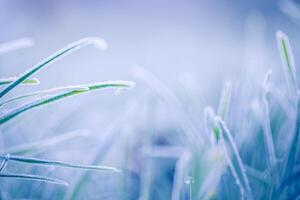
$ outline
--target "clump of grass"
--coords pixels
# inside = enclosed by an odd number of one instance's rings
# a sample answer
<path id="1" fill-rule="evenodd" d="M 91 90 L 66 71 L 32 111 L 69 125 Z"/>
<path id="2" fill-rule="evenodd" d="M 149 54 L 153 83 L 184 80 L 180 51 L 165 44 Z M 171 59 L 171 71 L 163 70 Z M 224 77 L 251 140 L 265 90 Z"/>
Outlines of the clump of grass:
<path id="1" fill-rule="evenodd" d="M 47 105 L 69 97 L 81 94 L 96 90 L 108 88 L 123 89 L 130 89 L 134 84 L 133 82 L 125 81 L 108 81 L 106 82 L 99 82 L 76 86 L 63 87 L 26 94 L 14 97 L 10 99 L 0 102 L 0 107 L 12 102 L 38 96 L 37 98 L 5 112 L 1 111 L 0 121 L 0 125 L 10 121 L 21 114 L 34 108 Z M 67 55 L 88 45 L 93 45 L 103 50 L 107 48 L 106 42 L 100 38 L 85 38 L 75 42 L 56 52 L 45 59 L 18 77 L 8 78 L 0 80 L 0 85 L 7 85 L 0 93 L 0 101 L 8 93 L 21 84 L 37 84 L 40 82 L 35 78 L 29 78 L 33 75 L 50 64 Z M 2 161 L 0 171 L 3 171 L 8 162 L 18 162 L 33 165 L 39 165 L 60 167 L 69 168 L 100 171 L 107 170 L 117 172 L 121 171 L 116 168 L 96 165 L 87 165 L 70 163 L 52 160 L 41 159 L 30 157 L 20 156 L 9 154 L 0 154 L 0 158 Z M 56 138 L 52 140 L 47 140 L 31 144 L 19 148 L 8 150 L 13 153 L 20 154 L 37 151 L 43 146 L 71 139 L 73 137 L 65 137 L 63 138 Z M 0 177 L 5 178 L 13 178 L 24 179 L 32 181 L 41 181 L 51 183 L 66 185 L 64 181 L 36 175 L 28 174 L 18 174 L 7 172 L 0 174 Z M 0 46 L 0 53 L 8 52 L 20 48 L 29 46 L 27 39 L 10 43 Z"/>

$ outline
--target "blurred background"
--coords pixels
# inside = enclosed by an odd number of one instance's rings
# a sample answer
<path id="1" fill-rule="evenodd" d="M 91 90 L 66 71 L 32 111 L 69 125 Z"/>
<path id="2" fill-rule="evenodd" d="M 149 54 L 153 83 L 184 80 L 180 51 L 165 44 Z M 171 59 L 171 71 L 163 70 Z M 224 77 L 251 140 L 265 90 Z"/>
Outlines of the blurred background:
<path id="1" fill-rule="evenodd" d="M 217 108 L 222 86 L 227 79 L 231 80 L 235 89 L 246 88 L 250 90 L 261 87 L 264 75 L 268 69 L 274 70 L 272 80 L 280 85 L 284 79 L 275 36 L 277 30 L 281 30 L 288 34 L 295 54 L 296 64 L 300 62 L 297 56 L 300 51 L 299 39 L 300 27 L 299 1 L 252 0 L 254 1 L 222 0 L 131 0 L 75 0 L 71 1 L 63 0 L 40 1 L 36 0 L 0 0 L 0 43 L 24 37 L 30 37 L 34 39 L 33 47 L 1 55 L 0 60 L 0 71 L 1 77 L 17 76 L 55 51 L 76 40 L 90 36 L 102 37 L 108 44 L 108 48 L 105 52 L 92 47 L 84 48 L 53 64 L 35 76 L 42 82 L 37 86 L 20 86 L 7 97 L 28 92 L 62 86 L 75 85 L 97 81 L 116 80 L 130 80 L 137 83 L 134 89 L 117 94 L 113 91 L 107 90 L 84 95 L 26 113 L 20 118 L 16 118 L 14 122 L 5 124 L 1 129 L 4 143 L 2 149 L 77 130 L 84 130 L 90 132 L 90 136 L 83 139 L 73 140 L 36 155 L 45 158 L 81 163 L 90 163 L 99 143 L 116 124 L 121 125 L 117 130 L 122 133 L 113 136 L 114 144 L 107 143 L 108 147 L 102 147 L 108 150 L 103 164 L 121 166 L 125 156 L 120 152 L 132 144 L 130 149 L 134 155 L 149 131 L 140 127 L 151 127 L 164 135 L 155 141 L 159 144 L 166 144 L 169 132 L 179 132 L 177 122 L 181 117 L 166 109 L 157 99 L 151 88 L 136 71 L 137 66 L 150 73 L 172 90 L 193 122 L 198 122 L 200 128 L 204 106 L 210 105 Z M 64 188 L 49 187 L 46 193 L 41 185 L 34 183 L 29 189 L 14 195 L 8 193 L 6 197 L 17 198 L 24 196 L 35 198 L 48 198 L 51 193 L 61 195 L 65 193 Z M 136 199 L 140 190 L 135 182 L 141 181 L 135 172 L 140 170 L 141 161 L 139 156 L 135 156 L 130 160 L 132 173 L 130 181 L 134 187 L 129 184 L 122 184 L 134 191 L 128 199 Z M 72 182 L 74 171 L 50 169 L 46 172 L 39 168 L 35 172 L 52 174 Z M 89 187 L 82 194 L 90 194 L 95 199 L 101 199 L 105 189 L 101 185 L 97 188 Z M 115 184 L 109 173 L 95 175 L 90 179 L 104 178 L 109 189 L 113 193 Z M 6 181 L 6 189 L 12 192 L 12 182 Z M 22 187 L 25 182 L 19 181 L 17 186 Z M 241 80 L 249 80 L 245 85 L 241 84 Z M 158 195 L 155 199 L 169 199 Z M 128 138 L 125 133 L 135 132 Z M 22 168 L 32 172 L 32 168 Z M 165 191 L 171 190 L 166 185 Z M 148 114 L 153 116 L 149 121 Z M 125 119 L 119 119 L 123 114 Z"/>

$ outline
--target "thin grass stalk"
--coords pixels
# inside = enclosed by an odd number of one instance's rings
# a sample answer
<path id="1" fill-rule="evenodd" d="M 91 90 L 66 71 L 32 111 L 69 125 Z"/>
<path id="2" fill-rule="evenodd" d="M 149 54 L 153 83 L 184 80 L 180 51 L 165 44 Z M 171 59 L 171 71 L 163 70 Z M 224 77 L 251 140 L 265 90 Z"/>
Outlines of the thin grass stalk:
<path id="1" fill-rule="evenodd" d="M 48 65 L 61 58 L 69 54 L 86 46 L 90 45 L 94 45 L 102 49 L 106 49 L 107 45 L 105 41 L 103 39 L 99 38 L 84 38 L 82 39 L 77 41 L 56 52 L 45 59 L 27 71 L 10 84 L 0 92 L 0 98 L 7 94 L 7 93 L 13 89 L 25 80 L 34 74 Z"/>
<path id="2" fill-rule="evenodd" d="M 134 85 L 132 82 L 120 81 L 109 81 L 107 82 L 103 82 L 95 83 L 84 85 L 79 86 L 74 89 L 70 91 L 60 93 L 53 95 L 51 95 L 35 100 L 10 111 L 0 116 L 0 125 L 12 119 L 22 113 L 28 110 L 51 103 L 52 103 L 65 98 L 80 94 L 99 89 L 111 88 L 115 88 L 122 89 L 130 88 Z"/>
<path id="3" fill-rule="evenodd" d="M 274 165 L 276 164 L 276 159 L 274 143 L 270 125 L 269 106 L 268 100 L 267 97 L 269 94 L 270 77 L 272 72 L 270 69 L 266 74 L 263 86 L 263 93 L 262 97 L 263 109 L 263 125 L 265 140 L 267 148 L 268 154 L 269 164 L 273 166 Z"/>
<path id="4" fill-rule="evenodd" d="M 211 143 L 212 144 L 216 144 L 216 142 L 214 134 L 214 119 L 216 116 L 215 111 L 214 113 L 214 109 L 208 106 L 204 108 L 204 124 L 206 135 L 209 139 L 208 139 Z"/>
<path id="5" fill-rule="evenodd" d="M 230 106 L 231 101 L 232 89 L 232 84 L 230 80 L 227 80 L 224 85 L 221 96 L 218 108 L 217 115 L 220 116 L 223 121 L 227 121 L 227 118 Z"/>
<path id="6" fill-rule="evenodd" d="M 68 86 L 66 87 L 62 87 L 54 88 L 46 90 L 39 91 L 22 95 L 13 97 L 4 101 L 0 103 L 0 107 L 5 106 L 6 104 L 20 100 L 21 100 L 32 97 L 39 96 L 62 93 L 66 92 L 70 92 L 74 90 L 87 90 L 89 89 L 83 86 Z"/>
<path id="7" fill-rule="evenodd" d="M 54 94 L 62 93 L 66 92 L 70 92 L 74 90 L 89 90 L 87 87 L 83 86 L 67 86 L 65 87 L 59 87 L 46 90 L 39 91 L 22 95 L 13 97 L 4 101 L 0 103 L 0 107 L 5 106 L 6 104 L 20 100 L 26 99 L 32 97 L 36 97 Z"/>
<path id="8" fill-rule="evenodd" d="M 274 166 L 275 170 L 272 170 L 271 173 L 273 174 L 275 173 L 272 183 L 269 185 L 267 193 L 268 199 L 273 199 L 274 191 L 276 187 L 277 189 L 279 182 L 279 173 L 277 167 L 275 166 L 277 161 L 276 157 L 274 144 L 273 137 L 271 130 L 270 118 L 269 113 L 270 113 L 269 109 L 268 94 L 269 96 L 270 86 L 270 80 L 272 72 L 270 69 L 266 74 L 263 85 L 262 104 L 263 112 L 263 116 L 262 120 L 263 120 L 264 139 L 267 149 L 268 156 L 268 161 L 270 166 Z"/>
<path id="9" fill-rule="evenodd" d="M 253 199 L 253 197 L 248 178 L 245 172 L 245 169 L 240 156 L 236 145 L 229 130 L 226 125 L 220 117 L 216 117 L 215 120 L 221 131 L 221 139 L 224 143 L 225 149 L 225 154 L 227 158 L 228 163 L 234 177 L 241 191 L 242 199 L 244 194 L 247 199 Z"/>
<path id="10" fill-rule="evenodd" d="M 120 170 L 116 168 L 112 167 L 103 166 L 87 165 L 83 165 L 70 163 L 58 161 L 42 159 L 35 158 L 29 157 L 18 156 L 7 154 L 3 155 L 0 155 L 1 160 L 2 159 L 6 159 L 8 162 L 11 161 L 19 162 L 27 164 L 38 165 L 52 166 L 57 167 L 72 168 L 77 169 L 92 170 L 109 171 L 120 172 Z"/>
<path id="11" fill-rule="evenodd" d="M 22 179 L 32 181 L 38 181 L 48 183 L 56 184 L 66 186 L 68 186 L 68 183 L 59 179 L 56 179 L 43 176 L 33 175 L 29 174 L 25 174 L 7 173 L 0 173 L 0 178 L 5 178 Z"/>
<path id="12" fill-rule="evenodd" d="M 298 90 L 296 76 L 296 71 L 294 58 L 289 41 L 287 35 L 281 31 L 277 31 L 276 35 L 277 37 L 277 41 L 280 54 L 282 63 L 284 67 L 283 66 L 285 76 L 289 89 L 289 90 L 291 97 L 296 98 L 297 94 L 297 88 Z"/>

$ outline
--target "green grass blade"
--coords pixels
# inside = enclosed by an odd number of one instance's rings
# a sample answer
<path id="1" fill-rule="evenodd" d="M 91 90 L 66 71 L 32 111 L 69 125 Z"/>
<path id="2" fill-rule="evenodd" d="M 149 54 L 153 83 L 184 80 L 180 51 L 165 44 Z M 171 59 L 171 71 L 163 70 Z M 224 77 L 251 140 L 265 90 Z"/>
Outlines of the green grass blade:
<path id="1" fill-rule="evenodd" d="M 7 173 L 0 173 L 0 178 L 8 178 L 19 179 L 23 179 L 31 181 L 37 181 L 49 183 L 61 185 L 68 186 L 68 185 L 69 184 L 64 181 L 57 179 L 47 177 L 43 176 L 34 175 L 26 174 L 25 174 Z"/>
<path id="2" fill-rule="evenodd" d="M 0 103 L 0 107 L 1 107 L 9 103 L 16 101 L 25 99 L 30 97 L 46 95 L 54 94 L 58 93 L 69 92 L 73 90 L 79 90 L 84 89 L 88 90 L 88 88 L 81 86 L 68 86 L 66 87 L 62 87 L 54 88 L 47 90 L 39 91 L 27 94 L 14 97 L 11 98 Z"/>
<path id="3" fill-rule="evenodd" d="M 131 88 L 134 84 L 133 82 L 123 81 L 109 81 L 105 82 L 101 82 L 88 84 L 84 85 L 76 86 L 75 89 L 66 92 L 62 92 L 57 94 L 51 95 L 34 100 L 33 101 L 19 107 L 10 111 L 9 111 L 1 116 L 0 117 L 0 124 L 2 124 L 12 119 L 22 113 L 31 109 L 51 103 L 52 103 L 65 98 L 80 94 L 99 89 L 111 88 L 122 89 L 127 89 Z"/>
<path id="4" fill-rule="evenodd" d="M 105 41 L 100 38 L 85 38 L 75 42 L 56 52 L 45 59 L 27 71 L 10 84 L 0 92 L 0 98 L 2 97 L 21 83 L 25 80 L 31 76 L 51 63 L 52 63 L 58 59 L 71 53 L 88 45 L 94 45 L 101 48 L 102 49 L 106 49 L 107 46 Z"/>
<path id="5" fill-rule="evenodd" d="M 244 193 L 247 198 L 248 199 L 252 199 L 252 192 L 250 187 L 248 178 L 246 174 L 246 171 L 243 164 L 236 145 L 229 130 L 224 122 L 220 117 L 216 117 L 215 120 L 216 120 L 216 124 L 220 127 L 221 133 L 221 138 L 224 143 L 225 147 L 225 151 L 228 163 L 234 177 L 237 183 L 240 188 L 242 197 L 243 197 Z"/>
<path id="6" fill-rule="evenodd" d="M 28 48 L 32 46 L 33 46 L 34 41 L 30 38 L 21 38 L 12 41 L 0 44 L 0 55 L 6 53 L 7 53 L 20 49 L 24 48 Z"/>
<path id="7" fill-rule="evenodd" d="M 275 165 L 276 161 L 275 149 L 274 144 L 272 133 L 271 131 L 269 111 L 269 105 L 268 98 L 270 87 L 270 79 L 272 72 L 270 69 L 265 76 L 263 86 L 263 94 L 262 98 L 263 108 L 263 127 L 265 140 L 268 153 L 269 163 L 271 165 Z"/>
<path id="8" fill-rule="evenodd" d="M 7 154 L 5 155 L 0 155 L 0 158 L 5 159 L 6 159 L 9 161 L 13 161 L 18 162 L 35 165 L 41 165 L 59 167 L 70 168 L 79 169 L 90 170 L 105 171 L 109 171 L 120 172 L 120 170 L 116 168 L 112 167 L 105 166 L 87 165 L 83 165 L 70 163 L 57 161 L 42 159 L 35 158 L 29 157 L 18 156 Z"/>
<path id="9" fill-rule="evenodd" d="M 293 96 L 296 96 L 298 87 L 297 88 L 296 73 L 295 63 L 293 55 L 289 41 L 287 35 L 281 31 L 277 31 L 276 37 L 277 35 L 277 41 L 280 54 L 282 63 L 283 63 L 285 76 L 288 86 L 290 91 Z"/>
<path id="10" fill-rule="evenodd" d="M 232 85 L 231 81 L 226 81 L 223 88 L 219 104 L 217 113 L 221 118 L 223 121 L 227 121 L 227 117 L 229 110 L 231 101 Z"/>
<path id="11" fill-rule="evenodd" d="M 38 79 L 36 78 L 27 78 L 29 79 L 25 79 L 21 84 L 36 85 L 40 83 Z M 18 78 L 16 77 L 9 77 L 11 78 L 6 78 L 0 79 L 0 86 L 3 85 L 9 84 L 16 80 Z"/>
<path id="12" fill-rule="evenodd" d="M 43 151 L 47 149 L 65 142 L 70 140 L 82 137 L 89 135 L 89 132 L 85 131 L 79 131 L 81 130 L 77 131 L 72 131 L 72 132 L 56 136 L 54 136 L 54 137 L 31 143 L 18 146 L 9 148 L 4 150 L 4 152 L 8 154 L 19 155 L 25 155 Z"/>

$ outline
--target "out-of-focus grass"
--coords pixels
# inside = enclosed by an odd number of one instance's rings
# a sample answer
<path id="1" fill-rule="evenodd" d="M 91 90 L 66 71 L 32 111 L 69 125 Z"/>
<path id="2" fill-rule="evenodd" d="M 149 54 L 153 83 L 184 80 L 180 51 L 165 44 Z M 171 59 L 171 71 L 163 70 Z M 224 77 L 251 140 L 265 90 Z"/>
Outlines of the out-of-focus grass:
<path id="1" fill-rule="evenodd" d="M 174 91 L 153 74 L 141 67 L 133 68 L 132 73 L 140 88 L 148 92 L 142 97 L 138 94 L 135 101 L 122 111 L 103 133 L 95 136 L 93 151 L 87 154 L 83 143 L 75 147 L 80 151 L 68 156 L 88 160 L 93 165 L 76 164 L 49 159 L 30 157 L 28 155 L 42 156 L 45 149 L 51 149 L 66 142 L 86 135 L 81 132 L 52 137 L 31 143 L 4 149 L 0 156 L 1 162 L 0 178 L 4 186 L 0 191 L 5 194 L 16 190 L 7 188 L 18 183 L 19 178 L 30 183 L 17 193 L 30 198 L 29 191 L 37 188 L 37 181 L 40 185 L 39 197 L 46 199 L 55 193 L 58 199 L 97 199 L 101 198 L 114 199 L 170 199 L 174 200 L 187 199 L 294 199 L 299 198 L 299 128 L 299 93 L 295 61 L 287 35 L 280 31 L 276 35 L 286 83 L 287 91 L 283 90 L 273 82 L 272 71 L 268 70 L 259 90 L 250 99 L 239 102 L 242 91 L 236 91 L 236 81 L 226 81 L 221 92 L 218 106 L 208 105 L 204 109 L 202 120 L 196 122 L 192 120 L 180 98 Z M 4 88 L 0 94 L 2 98 L 1 105 L 0 125 L 13 126 L 25 111 L 76 95 L 103 88 L 126 89 L 133 87 L 133 82 L 123 81 L 100 82 L 75 86 L 63 87 L 40 91 L 4 99 L 6 94 L 21 84 L 36 82 L 30 77 L 38 71 L 62 56 L 89 44 L 100 44 L 101 48 L 105 46 L 102 40 L 89 38 L 73 43 L 44 60 L 19 77 L 3 80 Z M 86 170 L 76 174 L 72 170 L 67 170 L 60 174 L 53 167 L 74 168 Z M 16 108 L 6 109 L 8 104 L 26 100 L 36 98 Z M 109 174 L 92 172 L 87 170 L 106 170 L 115 172 L 120 168 L 123 172 Z M 118 168 L 101 166 L 101 163 L 115 163 Z M 60 190 L 53 185 L 66 185 L 65 178 L 70 185 Z M 247 112 L 243 115 L 239 115 L 241 107 L 236 105 L 237 101 Z M 6 183 L 5 179 L 14 180 Z M 247 138 L 243 142 L 240 137 Z M 19 169 L 20 164 L 25 169 Z M 39 169 L 36 165 L 44 166 Z M 246 123 L 246 128 L 241 126 Z"/>

